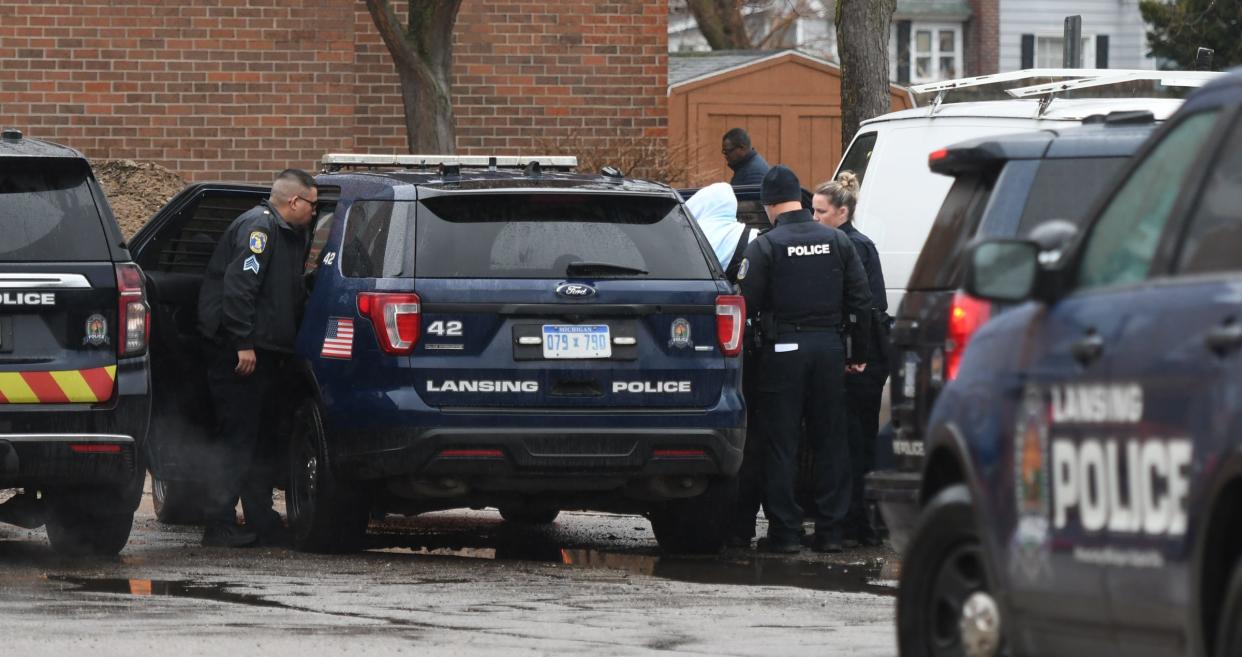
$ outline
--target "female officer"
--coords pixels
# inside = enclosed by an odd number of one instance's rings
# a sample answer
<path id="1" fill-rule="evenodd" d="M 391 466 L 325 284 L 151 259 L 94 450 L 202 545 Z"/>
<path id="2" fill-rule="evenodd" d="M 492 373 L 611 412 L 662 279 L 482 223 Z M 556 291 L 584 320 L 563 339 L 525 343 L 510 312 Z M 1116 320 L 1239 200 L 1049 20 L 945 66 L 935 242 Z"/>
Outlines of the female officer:
<path id="1" fill-rule="evenodd" d="M 880 259 L 875 244 L 855 227 L 853 220 L 859 189 L 857 175 L 845 170 L 833 181 L 819 185 L 813 197 L 813 213 L 819 223 L 842 230 L 849 236 L 864 266 L 872 292 L 871 327 L 867 363 L 861 367 L 850 366 L 845 379 L 853 492 L 845 529 L 846 545 L 853 543 L 879 544 L 867 517 L 863 495 L 864 475 L 874 468 L 875 446 L 883 388 L 889 373 L 887 338 L 888 317 L 884 282 Z"/>

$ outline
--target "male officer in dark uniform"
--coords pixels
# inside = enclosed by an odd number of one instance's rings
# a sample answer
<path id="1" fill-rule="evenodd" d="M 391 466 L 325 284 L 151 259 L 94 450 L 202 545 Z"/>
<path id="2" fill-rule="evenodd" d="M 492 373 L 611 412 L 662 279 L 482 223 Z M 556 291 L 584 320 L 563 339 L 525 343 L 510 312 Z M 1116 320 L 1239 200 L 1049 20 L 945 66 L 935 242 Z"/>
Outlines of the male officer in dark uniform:
<path id="1" fill-rule="evenodd" d="M 762 181 L 761 200 L 774 228 L 750 242 L 738 276 L 749 314 L 756 318 L 764 337 L 757 382 L 759 423 L 767 439 L 765 466 L 765 505 L 769 522 L 766 550 L 789 553 L 800 551 L 802 513 L 795 500 L 794 480 L 797 449 L 805 417 L 807 438 L 814 453 L 815 523 L 814 548 L 821 551 L 840 550 L 841 527 L 850 503 L 850 454 L 845 439 L 843 382 L 847 358 L 842 332 L 851 313 L 861 319 L 850 327 L 854 349 L 848 358 L 850 363 L 865 363 L 871 295 L 865 273 L 848 235 L 815 222 L 810 212 L 801 208 L 801 187 L 795 173 L 780 164 L 769 171 Z"/>
<path id="2" fill-rule="evenodd" d="M 210 465 L 204 546 L 242 547 L 264 540 L 279 542 L 284 532 L 279 515 L 272 508 L 272 476 L 260 457 L 265 409 L 281 363 L 293 349 L 305 293 L 302 277 L 307 243 L 304 228 L 314 217 L 318 194 L 313 177 L 302 170 L 290 169 L 281 172 L 274 181 L 269 199 L 233 220 L 216 247 L 206 269 L 198 306 L 200 331 L 206 339 L 208 385 L 216 412 L 213 440 L 214 458 Z M 238 527 L 233 507 L 240 495 L 248 528 Z"/>

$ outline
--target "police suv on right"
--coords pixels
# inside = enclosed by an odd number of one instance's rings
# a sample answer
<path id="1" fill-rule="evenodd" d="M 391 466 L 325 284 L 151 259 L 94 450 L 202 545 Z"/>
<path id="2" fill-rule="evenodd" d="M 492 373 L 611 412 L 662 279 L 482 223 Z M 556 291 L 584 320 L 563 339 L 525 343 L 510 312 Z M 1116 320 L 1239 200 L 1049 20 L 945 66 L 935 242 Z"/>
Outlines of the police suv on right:
<path id="1" fill-rule="evenodd" d="M 1041 261 L 1039 244 L 1025 239 L 993 239 L 979 243 L 968 253 L 965 290 L 992 303 L 1021 304 L 994 318 L 973 336 L 954 381 L 941 392 L 928 423 L 920 518 L 905 554 L 898 603 L 898 639 L 902 656 L 947 655 L 1235 656 L 1242 654 L 1242 533 L 1235 517 L 1242 495 L 1242 203 L 1242 71 L 1235 71 L 1194 92 L 1128 165 L 1056 263 Z"/>

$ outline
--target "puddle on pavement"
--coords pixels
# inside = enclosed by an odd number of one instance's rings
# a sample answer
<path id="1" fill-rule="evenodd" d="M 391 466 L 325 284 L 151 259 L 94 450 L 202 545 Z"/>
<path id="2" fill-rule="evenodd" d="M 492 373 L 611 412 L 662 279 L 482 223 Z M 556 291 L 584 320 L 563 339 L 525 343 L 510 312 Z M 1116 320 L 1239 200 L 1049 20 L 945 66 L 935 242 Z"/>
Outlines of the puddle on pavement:
<path id="1" fill-rule="evenodd" d="M 262 607 L 285 608 L 286 605 L 256 595 L 231 591 L 229 584 L 200 582 L 185 580 L 163 580 L 108 578 L 84 578 L 65 576 L 48 576 L 49 581 L 63 582 L 76 587 L 70 590 L 81 592 L 121 594 L 136 596 L 162 596 L 195 599 Z"/>
<path id="2" fill-rule="evenodd" d="M 882 561 L 851 564 L 797 561 L 777 558 L 709 559 L 696 559 L 612 553 L 586 549 L 562 549 L 563 562 L 574 567 L 612 569 L 678 581 L 706 584 L 725 584 L 755 586 L 784 586 L 829 591 L 874 593 L 880 595 L 894 595 L 894 589 L 878 581 L 882 567 Z"/>
<path id="3" fill-rule="evenodd" d="M 792 560 L 775 557 L 729 558 L 684 558 L 611 552 L 589 549 L 531 548 L 516 551 L 506 546 L 494 548 L 461 547 L 386 548 L 378 552 L 505 561 L 522 560 L 561 563 L 575 568 L 624 571 L 635 574 L 692 583 L 756 586 L 784 586 L 828 591 L 859 592 L 889 596 L 896 595 L 894 583 L 882 578 L 883 560 L 871 560 L 859 563 L 847 564 Z"/>

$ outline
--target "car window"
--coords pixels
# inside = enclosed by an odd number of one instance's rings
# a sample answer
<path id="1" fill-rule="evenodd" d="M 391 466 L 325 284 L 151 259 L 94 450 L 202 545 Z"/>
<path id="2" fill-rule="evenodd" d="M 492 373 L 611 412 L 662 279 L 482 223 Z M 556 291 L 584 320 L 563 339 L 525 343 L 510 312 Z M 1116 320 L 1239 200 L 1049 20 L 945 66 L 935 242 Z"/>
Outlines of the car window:
<path id="1" fill-rule="evenodd" d="M 404 275 L 406 250 L 403 245 L 410 239 L 390 239 L 390 235 L 405 235 L 412 223 L 410 219 L 414 206 L 414 202 L 362 201 L 353 204 L 348 214 L 340 257 L 342 274 L 351 277 L 398 277 Z"/>
<path id="2" fill-rule="evenodd" d="M 9 158 L 0 165 L 0 235 L 0 261 L 89 261 L 110 260 L 110 253 L 99 209 L 91 192 L 89 169 L 84 161 L 31 158 Z"/>
<path id="3" fill-rule="evenodd" d="M 262 201 L 265 194 L 250 192 L 210 192 L 201 195 L 188 207 L 171 220 L 160 232 L 149 246 L 143 249 L 139 261 L 143 270 L 186 273 L 202 273 L 222 235 L 236 218 Z"/>
<path id="4" fill-rule="evenodd" d="M 959 287 L 962 273 L 961 254 L 973 235 L 986 207 L 996 180 L 994 172 L 965 174 L 956 178 L 939 211 L 912 274 L 908 288 L 912 290 L 925 290 Z"/>
<path id="5" fill-rule="evenodd" d="M 311 241 L 305 264 L 305 273 L 315 272 L 320 264 L 320 257 L 322 250 L 328 239 L 334 222 L 335 216 L 334 208 L 330 208 L 318 217 L 311 237 Z"/>
<path id="6" fill-rule="evenodd" d="M 1081 225 L 1099 194 L 1107 189 L 1107 185 L 1126 163 L 1128 158 L 1120 157 L 1103 158 L 1061 158 L 1044 160 L 1041 164 L 1029 191 L 1026 205 L 1020 218 L 1016 235 L 1026 237 L 1034 227 L 1053 219 L 1063 219 Z"/>
<path id="7" fill-rule="evenodd" d="M 851 171 L 855 173 L 861 186 L 878 138 L 878 132 L 869 132 L 861 135 L 856 138 L 849 150 L 842 159 L 839 171 Z"/>
<path id="8" fill-rule="evenodd" d="M 616 266 L 610 271 L 597 274 L 599 278 L 636 275 L 648 279 L 706 279 L 715 276 L 689 218 L 675 199 L 668 197 L 541 193 L 537 194 L 484 194 L 434 197 L 422 200 L 417 221 L 416 273 L 419 277 L 474 278 L 565 278 L 568 265 L 573 262 L 600 263 Z M 642 272 L 622 272 L 618 267 Z"/>
<path id="9" fill-rule="evenodd" d="M 1083 288 L 1139 282 L 1145 279 L 1165 225 L 1190 170 L 1211 132 L 1218 112 L 1210 111 L 1190 116 L 1174 127 L 1133 171 L 1093 225 L 1083 254 L 1078 277 L 1078 285 Z"/>
<path id="10" fill-rule="evenodd" d="M 1206 188 L 1200 197 L 1178 259 L 1178 271 L 1190 273 L 1198 273 L 1242 270 L 1242 122 L 1233 128 L 1233 132 L 1208 176 Z"/>

